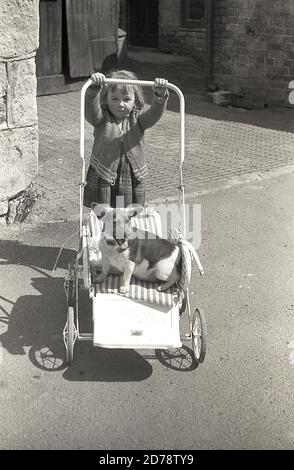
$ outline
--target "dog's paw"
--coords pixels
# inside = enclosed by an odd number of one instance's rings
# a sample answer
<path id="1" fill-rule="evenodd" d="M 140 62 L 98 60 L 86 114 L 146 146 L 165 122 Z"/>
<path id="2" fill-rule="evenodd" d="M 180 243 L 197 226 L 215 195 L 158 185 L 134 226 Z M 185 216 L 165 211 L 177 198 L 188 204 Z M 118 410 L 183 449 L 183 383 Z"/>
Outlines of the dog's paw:
<path id="1" fill-rule="evenodd" d="M 119 291 L 121 294 L 125 294 L 129 292 L 129 287 L 127 286 L 121 286 L 119 290 Z"/>
<path id="2" fill-rule="evenodd" d="M 106 276 L 106 275 L 101 273 L 101 274 L 96 276 L 94 279 L 94 283 L 101 283 L 105 280 Z"/>
<path id="3" fill-rule="evenodd" d="M 170 285 L 166 285 L 165 283 L 160 285 L 156 288 L 158 290 L 156 291 L 163 292 L 164 292 L 169 289 Z"/>

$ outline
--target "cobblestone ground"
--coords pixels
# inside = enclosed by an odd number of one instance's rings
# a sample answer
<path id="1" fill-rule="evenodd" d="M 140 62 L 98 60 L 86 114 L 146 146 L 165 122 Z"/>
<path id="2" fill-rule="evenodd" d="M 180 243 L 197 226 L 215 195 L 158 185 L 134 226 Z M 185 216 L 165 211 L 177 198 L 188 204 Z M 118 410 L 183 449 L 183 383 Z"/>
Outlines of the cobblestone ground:
<path id="1" fill-rule="evenodd" d="M 135 71 L 140 78 L 148 80 L 158 76 L 164 76 L 181 88 L 185 95 L 186 101 L 186 156 L 184 168 L 184 178 L 186 194 L 195 193 L 228 183 L 232 178 L 237 178 L 248 173 L 258 173 L 294 164 L 294 109 L 284 109 L 251 111 L 221 108 L 207 102 L 204 92 L 202 68 L 190 60 L 176 59 L 171 56 L 159 55 L 159 60 L 151 62 L 133 59 L 129 59 L 129 68 Z M 79 92 L 38 97 L 39 129 L 40 133 L 39 174 L 37 180 L 38 191 L 42 196 L 35 206 L 32 217 L 39 221 L 49 221 L 74 218 L 78 215 L 78 184 L 81 178 L 81 161 L 79 155 Z M 160 122 L 146 133 L 146 152 L 149 168 L 149 173 L 146 180 L 148 201 L 177 195 L 179 146 L 179 109 L 177 96 L 171 96 L 167 110 Z M 85 155 L 88 163 L 92 142 L 92 129 L 86 122 L 85 135 Z M 150 101 L 150 91 L 146 90 L 147 101 Z"/>

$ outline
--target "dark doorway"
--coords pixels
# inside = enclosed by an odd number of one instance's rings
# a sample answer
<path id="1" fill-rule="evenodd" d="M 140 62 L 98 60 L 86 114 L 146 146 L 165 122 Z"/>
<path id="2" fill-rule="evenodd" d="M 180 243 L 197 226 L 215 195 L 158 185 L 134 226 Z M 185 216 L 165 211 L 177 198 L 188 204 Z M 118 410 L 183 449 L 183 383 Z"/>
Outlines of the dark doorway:
<path id="1" fill-rule="evenodd" d="M 158 4 L 158 0 L 128 0 L 127 4 L 128 16 L 128 22 L 129 44 L 135 46 L 155 48 L 158 48 L 158 19 L 159 13 Z"/>

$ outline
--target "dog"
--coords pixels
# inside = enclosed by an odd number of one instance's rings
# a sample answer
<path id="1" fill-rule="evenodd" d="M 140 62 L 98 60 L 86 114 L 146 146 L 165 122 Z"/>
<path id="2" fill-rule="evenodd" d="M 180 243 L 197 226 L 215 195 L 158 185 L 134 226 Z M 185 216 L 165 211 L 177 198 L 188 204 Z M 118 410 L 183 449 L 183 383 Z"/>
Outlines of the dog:
<path id="1" fill-rule="evenodd" d="M 115 270 L 122 274 L 122 283 L 119 290 L 120 293 L 124 294 L 128 292 L 132 276 L 144 281 L 157 282 L 164 282 L 156 288 L 160 291 L 165 291 L 173 285 L 180 279 L 182 263 L 181 254 L 181 250 L 177 243 L 160 237 L 150 232 L 138 229 L 132 226 L 131 219 L 143 210 L 143 206 L 128 206 L 128 208 L 113 208 L 99 204 L 94 209 L 95 214 L 103 222 L 102 234 L 99 244 L 102 256 L 102 269 L 101 274 L 97 276 L 94 282 L 100 283 L 104 281 L 109 272 Z"/>

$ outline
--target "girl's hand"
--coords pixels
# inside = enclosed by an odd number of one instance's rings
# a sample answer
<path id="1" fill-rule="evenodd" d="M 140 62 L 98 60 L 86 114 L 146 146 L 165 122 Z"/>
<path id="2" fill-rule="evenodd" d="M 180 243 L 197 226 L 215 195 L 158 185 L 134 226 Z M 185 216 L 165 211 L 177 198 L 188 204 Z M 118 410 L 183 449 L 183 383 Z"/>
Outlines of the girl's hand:
<path id="1" fill-rule="evenodd" d="M 90 79 L 92 80 L 93 84 L 101 86 L 105 85 L 106 76 L 102 73 L 95 73 L 91 75 Z"/>
<path id="2" fill-rule="evenodd" d="M 166 95 L 166 87 L 168 83 L 168 80 L 161 78 L 155 78 L 154 82 L 154 86 L 153 88 L 156 95 L 162 97 Z"/>

